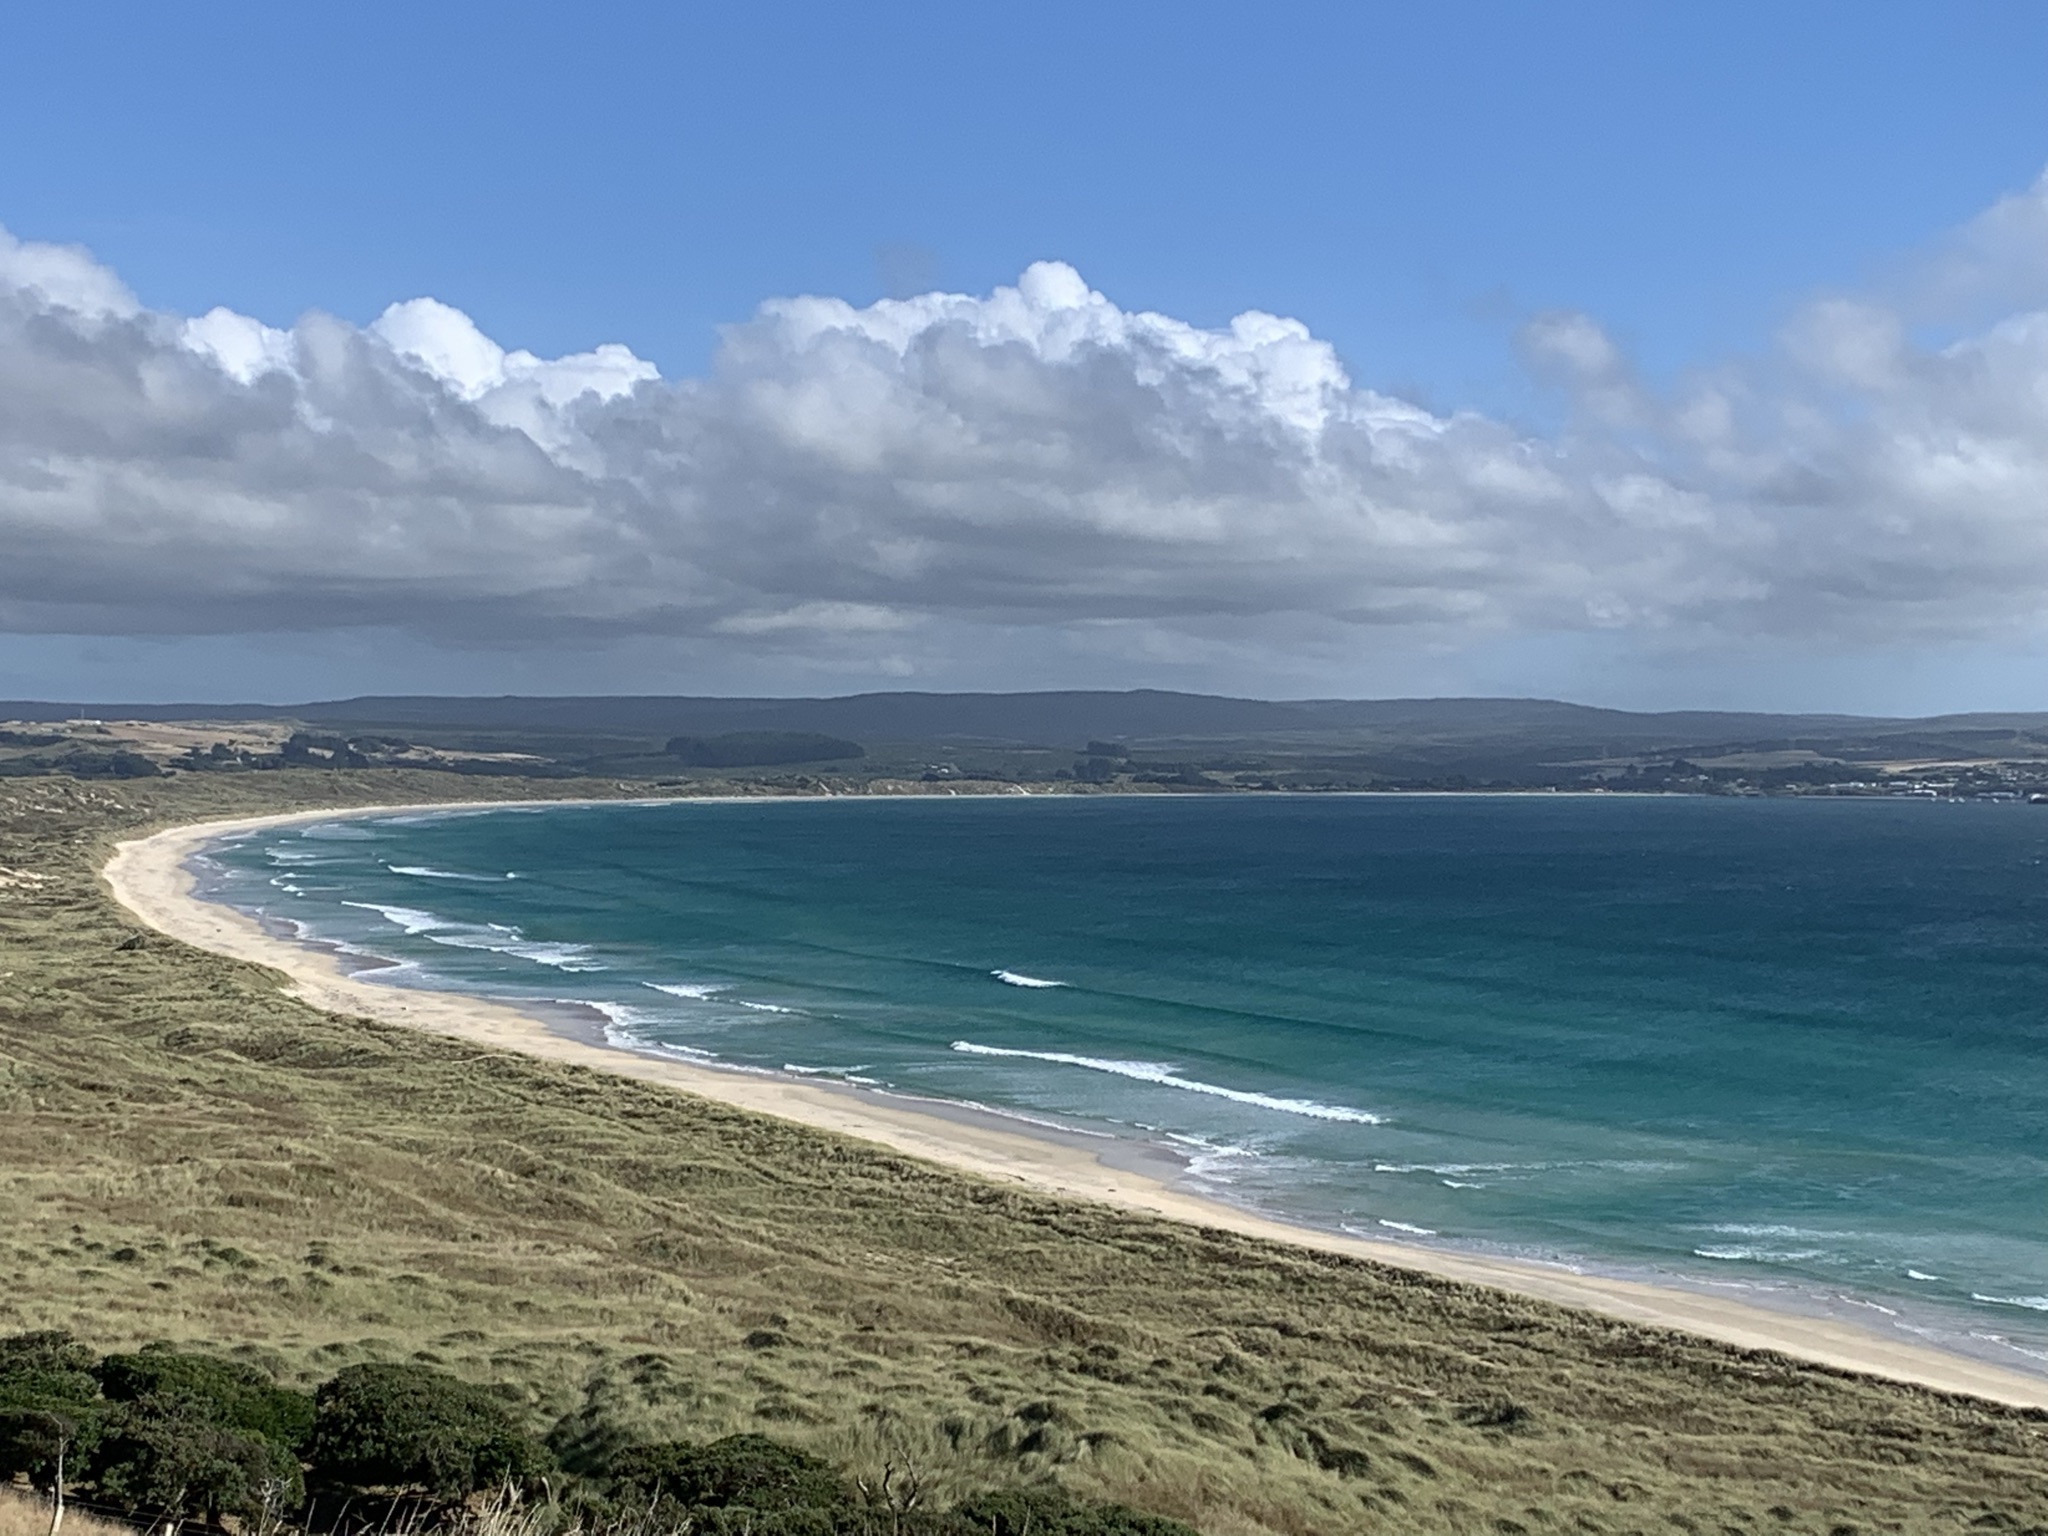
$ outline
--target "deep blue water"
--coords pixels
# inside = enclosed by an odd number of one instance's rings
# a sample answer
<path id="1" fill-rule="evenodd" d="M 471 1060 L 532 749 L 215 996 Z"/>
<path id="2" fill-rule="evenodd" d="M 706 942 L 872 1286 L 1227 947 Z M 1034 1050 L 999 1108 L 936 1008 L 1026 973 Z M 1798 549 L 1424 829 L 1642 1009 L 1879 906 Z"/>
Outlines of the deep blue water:
<path id="1" fill-rule="evenodd" d="M 2007 805 L 1619 797 L 1189 797 L 614 805 L 341 820 L 252 836 L 214 851 L 218 893 L 315 938 L 398 961 L 388 980 L 591 1005 L 617 1042 L 960 1099 L 1168 1142 L 1191 1157 L 1190 1178 L 1233 1199 L 1326 1225 L 1677 1278 L 1928 1335 L 2016 1366 L 2048 1367 L 2048 811 Z"/>

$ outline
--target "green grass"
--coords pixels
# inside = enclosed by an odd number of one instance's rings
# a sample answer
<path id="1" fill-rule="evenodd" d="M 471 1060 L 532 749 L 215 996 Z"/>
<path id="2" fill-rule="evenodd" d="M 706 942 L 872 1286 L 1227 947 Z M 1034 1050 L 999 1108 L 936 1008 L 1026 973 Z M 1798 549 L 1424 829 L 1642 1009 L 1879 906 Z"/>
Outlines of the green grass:
<path id="1" fill-rule="evenodd" d="M 1045 1478 L 1223 1533 L 1343 1531 L 2015 1531 L 2048 1528 L 2048 1416 L 1846 1375 L 1401 1271 L 1000 1188 L 880 1149 L 635 1082 L 315 1012 L 280 995 L 275 973 L 193 951 L 136 926 L 96 878 L 111 842 L 156 824 L 313 804 L 594 792 L 591 783 L 527 785 L 374 772 L 179 778 L 124 786 L 18 779 L 0 787 L 0 1328 L 65 1327 L 102 1350 L 155 1339 L 225 1341 L 289 1381 L 308 1382 L 352 1361 L 419 1359 L 524 1389 L 534 1424 L 598 1435 L 693 1438 L 759 1429 L 858 1468 L 911 1459 L 939 1496 L 1004 1480 Z"/>

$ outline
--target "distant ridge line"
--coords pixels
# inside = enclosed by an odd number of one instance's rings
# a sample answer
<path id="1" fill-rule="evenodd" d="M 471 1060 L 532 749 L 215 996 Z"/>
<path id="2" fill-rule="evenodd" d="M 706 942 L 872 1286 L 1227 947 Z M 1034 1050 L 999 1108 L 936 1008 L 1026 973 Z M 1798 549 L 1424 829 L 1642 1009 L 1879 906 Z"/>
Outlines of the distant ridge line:
<path id="1" fill-rule="evenodd" d="M 79 716 L 148 721 L 279 719 L 329 726 L 546 731 L 646 736 L 762 729 L 829 732 L 870 741 L 961 741 L 1074 744 L 1080 741 L 1380 734 L 1473 741 L 1490 738 L 1605 739 L 1628 742 L 1824 737 L 1858 733 L 1887 736 L 1932 727 L 2003 732 L 2048 728 L 2048 713 L 1949 715 L 1922 719 L 1749 711 L 1624 711 L 1548 699 L 1470 697 L 1271 700 L 1141 689 L 1011 692 L 883 692 L 800 698 L 640 695 L 366 696 L 295 704 L 0 701 L 0 718 L 47 723 Z"/>

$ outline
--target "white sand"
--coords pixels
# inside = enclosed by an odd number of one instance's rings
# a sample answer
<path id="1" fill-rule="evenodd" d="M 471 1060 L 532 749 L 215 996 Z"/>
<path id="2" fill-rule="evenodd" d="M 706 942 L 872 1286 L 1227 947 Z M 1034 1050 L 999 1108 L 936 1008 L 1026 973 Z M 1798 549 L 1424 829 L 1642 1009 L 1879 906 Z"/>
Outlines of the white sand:
<path id="1" fill-rule="evenodd" d="M 720 1071 L 567 1039 L 512 1007 L 459 994 L 408 990 L 352 978 L 329 951 L 273 938 L 241 912 L 196 898 L 187 861 L 209 841 L 226 834 L 293 822 L 408 810 L 458 808 L 444 805 L 330 810 L 187 825 L 121 844 L 103 872 L 117 899 L 151 927 L 202 949 L 267 966 L 289 977 L 288 994 L 329 1012 L 370 1018 L 657 1083 L 751 1110 L 860 1138 L 983 1177 L 1278 1242 L 1335 1252 L 1595 1311 L 1628 1322 L 1687 1331 L 1745 1348 L 1768 1349 L 1807 1361 L 2023 1406 L 2048 1407 L 2048 1380 L 1834 1320 L 1773 1311 L 1734 1300 L 1546 1266 L 1367 1240 L 1290 1225 L 1178 1190 L 1157 1179 L 1109 1166 L 1085 1147 L 931 1112 L 879 1096 L 782 1078 Z"/>

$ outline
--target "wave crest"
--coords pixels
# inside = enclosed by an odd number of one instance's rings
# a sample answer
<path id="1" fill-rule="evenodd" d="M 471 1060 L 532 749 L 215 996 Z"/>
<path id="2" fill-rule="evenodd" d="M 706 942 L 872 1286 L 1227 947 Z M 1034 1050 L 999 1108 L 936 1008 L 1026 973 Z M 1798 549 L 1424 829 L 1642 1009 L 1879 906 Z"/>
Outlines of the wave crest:
<path id="1" fill-rule="evenodd" d="M 1370 1125 L 1383 1124 L 1384 1117 L 1366 1111 L 1224 1087 L 1180 1076 L 1169 1064 L 1091 1057 L 1059 1052 L 1040 1052 L 983 1045 L 956 1039 L 950 1049 L 964 1054 L 1035 1060 L 1073 1066 L 1258 1107 L 1318 1119 Z"/>
<path id="2" fill-rule="evenodd" d="M 990 973 L 993 978 L 1007 985 L 1030 989 L 1049 989 L 1067 987 L 1067 983 L 1061 981 L 1034 977 L 1021 973 L 998 968 Z"/>

